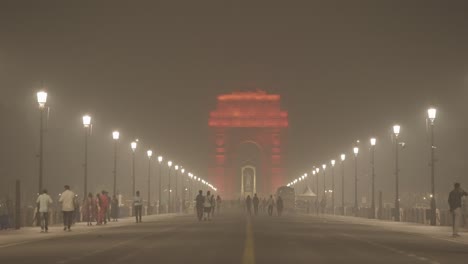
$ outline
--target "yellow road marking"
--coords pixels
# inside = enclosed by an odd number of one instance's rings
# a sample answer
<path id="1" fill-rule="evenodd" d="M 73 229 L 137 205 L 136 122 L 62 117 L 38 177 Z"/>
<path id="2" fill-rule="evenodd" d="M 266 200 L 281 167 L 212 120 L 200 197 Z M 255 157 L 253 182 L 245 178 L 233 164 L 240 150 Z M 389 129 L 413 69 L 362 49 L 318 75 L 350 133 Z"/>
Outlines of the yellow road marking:
<path id="1" fill-rule="evenodd" d="M 250 218 L 247 219 L 246 230 L 246 238 L 244 252 L 242 264 L 255 264 L 254 240 L 253 235 L 253 230 L 251 220 Z"/>

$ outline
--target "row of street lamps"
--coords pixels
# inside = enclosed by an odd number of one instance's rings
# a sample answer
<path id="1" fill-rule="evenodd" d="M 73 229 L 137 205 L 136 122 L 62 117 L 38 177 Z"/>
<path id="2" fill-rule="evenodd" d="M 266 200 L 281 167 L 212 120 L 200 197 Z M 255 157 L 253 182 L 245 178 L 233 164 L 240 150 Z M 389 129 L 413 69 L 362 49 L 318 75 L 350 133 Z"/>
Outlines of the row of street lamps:
<path id="1" fill-rule="evenodd" d="M 46 107 L 48 95 L 45 91 L 41 91 L 37 93 L 37 101 L 39 105 L 40 113 L 40 128 L 39 161 L 39 194 L 43 189 L 43 162 L 44 118 L 44 114 Z M 178 199 L 178 192 L 179 188 L 178 184 L 180 176 L 186 175 L 191 182 L 189 190 L 190 194 L 190 198 L 195 184 L 198 184 L 201 189 L 204 185 L 217 192 L 217 188 L 207 181 L 206 181 L 188 171 L 185 175 L 186 170 L 182 166 L 174 165 L 176 182 L 175 191 L 176 199 Z M 92 119 L 90 115 L 84 115 L 82 118 L 82 123 L 84 127 L 85 136 L 84 149 L 84 197 L 87 197 L 88 163 L 88 139 L 91 134 L 92 124 Z M 120 139 L 120 131 L 113 131 L 112 136 L 114 143 L 113 194 L 117 195 L 117 157 L 118 143 Z M 131 142 L 130 145 L 132 152 L 132 196 L 136 191 L 135 158 L 138 144 L 138 139 Z M 151 163 L 153 155 L 153 150 L 147 150 L 148 164 L 148 177 L 147 181 L 148 189 L 148 205 L 150 204 L 151 198 Z M 163 157 L 158 155 L 157 160 L 159 164 L 159 179 L 158 184 L 159 204 L 161 204 L 162 196 L 162 167 Z M 172 160 L 167 162 L 168 170 L 168 211 L 170 211 L 171 205 L 171 171 L 173 164 Z"/>
<path id="2" fill-rule="evenodd" d="M 431 225 L 436 225 L 436 212 L 435 189 L 435 156 L 434 133 L 434 125 L 437 114 L 437 108 L 429 108 L 427 111 L 427 118 L 430 129 L 430 157 L 431 191 L 430 195 L 431 201 L 431 217 L 430 219 Z M 393 136 L 395 147 L 395 221 L 400 221 L 400 206 L 399 183 L 399 148 L 405 146 L 405 142 L 400 142 L 399 137 L 401 130 L 401 125 L 393 125 Z M 372 189 L 371 198 L 371 218 L 375 218 L 375 211 L 376 207 L 375 200 L 375 147 L 377 143 L 377 138 L 370 138 L 370 150 L 371 158 L 370 162 L 372 175 L 371 182 Z M 358 199 L 357 195 L 358 191 L 358 162 L 357 158 L 359 153 L 359 147 L 353 147 L 355 176 L 354 183 L 354 212 L 356 216 L 358 212 Z M 345 192 L 344 175 L 344 162 L 346 158 L 346 154 L 341 154 L 342 178 L 341 188 L 342 194 L 342 214 L 344 214 L 344 196 Z M 335 208 L 335 201 L 334 199 L 335 193 L 334 174 L 335 160 L 331 160 L 332 185 L 332 189 L 327 192 L 331 193 L 332 201 L 333 212 Z M 307 172 L 287 184 L 288 187 L 293 187 L 297 184 L 303 181 L 308 177 Z M 312 175 L 316 176 L 316 184 L 317 200 L 319 195 L 318 185 L 320 168 L 313 166 Z M 326 187 L 325 172 L 328 164 L 323 164 L 322 167 L 324 182 L 324 196 L 327 191 Z"/>

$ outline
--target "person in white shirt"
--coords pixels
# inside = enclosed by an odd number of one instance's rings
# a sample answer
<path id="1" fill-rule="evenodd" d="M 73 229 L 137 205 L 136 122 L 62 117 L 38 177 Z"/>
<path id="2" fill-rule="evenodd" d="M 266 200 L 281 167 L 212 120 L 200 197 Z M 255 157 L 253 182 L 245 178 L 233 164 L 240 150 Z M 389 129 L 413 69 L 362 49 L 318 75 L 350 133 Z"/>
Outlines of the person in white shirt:
<path id="1" fill-rule="evenodd" d="M 49 210 L 49 205 L 53 203 L 53 202 L 50 196 L 48 195 L 47 190 L 44 189 L 42 193 L 37 199 L 36 204 L 37 202 L 37 208 L 40 216 L 41 226 L 41 233 L 46 232 L 48 232 Z"/>
<path id="2" fill-rule="evenodd" d="M 70 190 L 70 186 L 66 185 L 64 186 L 65 190 L 61 195 L 59 201 L 62 205 L 63 218 L 64 224 L 64 231 L 69 230 L 67 231 L 71 231 L 71 227 L 73 216 L 73 215 L 75 208 L 75 194 Z"/>
<path id="3" fill-rule="evenodd" d="M 137 191 L 133 201 L 134 205 L 135 216 L 136 218 L 136 223 L 141 223 L 142 221 L 142 208 L 143 202 L 139 191 Z"/>

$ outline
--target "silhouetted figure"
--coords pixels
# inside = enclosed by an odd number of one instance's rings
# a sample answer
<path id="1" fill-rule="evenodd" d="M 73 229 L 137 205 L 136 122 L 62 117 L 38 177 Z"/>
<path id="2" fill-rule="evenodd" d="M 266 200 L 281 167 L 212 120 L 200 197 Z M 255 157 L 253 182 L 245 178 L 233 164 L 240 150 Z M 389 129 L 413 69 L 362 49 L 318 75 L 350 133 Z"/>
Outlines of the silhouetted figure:
<path id="1" fill-rule="evenodd" d="M 249 194 L 246 199 L 246 206 L 247 212 L 251 217 L 252 213 L 251 211 L 252 205 L 252 200 Z"/>
<path id="2" fill-rule="evenodd" d="M 273 210 L 275 203 L 275 202 L 272 195 L 270 195 L 270 197 L 268 201 L 267 200 L 268 212 L 269 216 L 272 216 L 273 214 Z"/>
<path id="3" fill-rule="evenodd" d="M 137 191 L 133 201 L 134 205 L 135 215 L 136 219 L 136 223 L 141 223 L 142 221 L 142 208 L 143 204 L 142 199 L 140 196 L 140 192 L 138 191 Z"/>
<path id="4" fill-rule="evenodd" d="M 277 206 L 277 210 L 278 216 L 281 216 L 284 208 L 283 200 L 282 200 L 281 196 L 278 196 L 276 204 Z"/>
<path id="5" fill-rule="evenodd" d="M 110 215 L 112 219 L 112 221 L 117 222 L 119 217 L 119 209 L 120 211 L 119 205 L 119 201 L 116 195 L 113 195 L 113 197 L 111 203 L 111 211 Z"/>
<path id="6" fill-rule="evenodd" d="M 212 198 L 211 193 L 210 191 L 207 191 L 207 195 L 205 196 L 204 203 L 204 220 L 207 221 L 207 220 L 210 221 L 211 219 L 212 208 L 213 202 L 214 199 Z"/>
<path id="7" fill-rule="evenodd" d="M 222 201 L 221 197 L 218 195 L 217 194 L 216 202 L 217 214 L 219 215 L 221 207 Z"/>
<path id="8" fill-rule="evenodd" d="M 90 192 L 83 202 L 82 211 L 83 209 L 83 220 L 86 220 L 87 224 L 87 226 L 92 226 L 92 222 L 94 221 L 96 209 L 96 204 L 92 193 Z"/>
<path id="9" fill-rule="evenodd" d="M 71 228 L 73 215 L 75 208 L 75 194 L 70 190 L 70 186 L 66 185 L 64 187 L 65 191 L 61 194 L 59 201 L 62 205 L 63 220 L 64 226 L 64 231 L 69 230 L 67 231 L 71 231 Z"/>
<path id="10" fill-rule="evenodd" d="M 254 211 L 254 215 L 257 216 L 258 214 L 259 205 L 260 201 L 258 197 L 257 198 L 257 194 L 255 194 L 253 200 Z"/>
<path id="11" fill-rule="evenodd" d="M 198 220 L 201 221 L 203 217 L 204 203 L 204 198 L 202 190 L 199 190 L 199 194 L 197 195 L 195 200 L 196 202 L 196 208 Z"/>
<path id="12" fill-rule="evenodd" d="M 42 193 L 37 199 L 36 204 L 37 202 L 37 209 L 40 215 L 41 231 L 41 233 L 46 232 L 48 232 L 49 212 L 49 207 L 52 203 L 53 202 L 50 196 L 48 195 L 47 190 L 44 189 Z"/>
<path id="13" fill-rule="evenodd" d="M 449 195 L 448 201 L 450 208 L 450 212 L 452 213 L 453 221 L 453 237 L 459 237 L 460 235 L 458 234 L 460 225 L 461 225 L 461 215 L 462 197 L 468 195 L 460 186 L 460 183 L 455 183 L 454 186 L 454 190 L 451 191 Z"/>

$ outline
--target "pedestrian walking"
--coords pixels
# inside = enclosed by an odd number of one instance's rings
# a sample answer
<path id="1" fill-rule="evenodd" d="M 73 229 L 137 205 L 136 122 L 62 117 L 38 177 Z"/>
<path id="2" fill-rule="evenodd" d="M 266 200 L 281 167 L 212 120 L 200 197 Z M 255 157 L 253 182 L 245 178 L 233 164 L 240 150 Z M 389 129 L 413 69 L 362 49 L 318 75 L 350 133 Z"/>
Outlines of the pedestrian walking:
<path id="1" fill-rule="evenodd" d="M 210 201 L 212 205 L 211 208 L 212 209 L 211 213 L 212 217 L 214 217 L 216 208 L 216 200 L 213 194 L 212 196 L 211 194 Z"/>
<path id="2" fill-rule="evenodd" d="M 453 237 L 458 237 L 460 236 L 458 232 L 461 224 L 461 215 L 462 197 L 468 195 L 461 187 L 459 182 L 454 184 L 454 188 L 449 194 L 448 202 L 449 204 L 451 214 L 452 212 L 453 226 Z"/>
<path id="3" fill-rule="evenodd" d="M 73 215 L 73 213 L 75 209 L 75 194 L 70 190 L 70 186 L 69 185 L 65 185 L 64 187 L 65 191 L 61 194 L 59 201 L 62 205 L 63 220 L 64 226 L 64 231 L 68 230 L 69 232 L 71 231 L 71 227 Z"/>
<path id="4" fill-rule="evenodd" d="M 254 215 L 256 216 L 258 215 L 259 205 L 260 200 L 259 199 L 257 196 L 257 194 L 255 194 L 253 199 Z"/>
<path id="5" fill-rule="evenodd" d="M 104 196 L 105 194 L 108 204 L 106 210 L 106 214 L 107 222 L 110 222 L 111 220 L 111 214 L 110 209 L 112 200 L 107 191 L 104 191 Z"/>
<path id="6" fill-rule="evenodd" d="M 53 202 L 51 198 L 48 194 L 46 189 L 44 189 L 37 199 L 36 204 L 37 202 L 37 210 L 39 214 L 41 226 L 41 233 L 48 232 L 49 212 L 49 205 L 53 203 Z"/>
<path id="7" fill-rule="evenodd" d="M 211 219 L 211 214 L 212 210 L 211 208 L 213 203 L 212 200 L 211 192 L 209 191 L 207 191 L 207 194 L 204 200 L 204 214 L 205 212 L 204 220 L 207 221 L 207 220 L 210 221 Z"/>
<path id="8" fill-rule="evenodd" d="M 268 213 L 270 217 L 271 216 L 273 215 L 273 211 L 275 203 L 275 202 L 272 195 L 270 195 L 270 197 L 267 202 L 268 209 Z"/>
<path id="9" fill-rule="evenodd" d="M 103 221 L 103 219 L 101 217 L 101 210 L 102 212 L 101 204 L 102 204 L 101 200 L 102 198 L 100 193 L 97 193 L 96 196 L 95 202 L 96 206 L 96 210 L 95 215 L 96 213 L 96 219 L 97 225 L 102 225 Z"/>
<path id="10" fill-rule="evenodd" d="M 283 200 L 282 200 L 281 196 L 278 196 L 276 204 L 277 206 L 277 210 L 278 216 L 281 216 L 284 208 Z"/>
<path id="11" fill-rule="evenodd" d="M 113 195 L 113 197 L 111 203 L 111 211 L 110 216 L 111 214 L 112 221 L 117 222 L 119 217 L 119 201 L 116 195 Z"/>
<path id="12" fill-rule="evenodd" d="M 245 202 L 246 207 L 248 215 L 251 216 L 252 214 L 252 210 L 251 212 L 252 206 L 252 200 L 250 196 L 251 195 L 248 195 Z"/>
<path id="13" fill-rule="evenodd" d="M 95 217 L 96 208 L 96 204 L 92 193 L 90 192 L 83 202 L 82 211 L 83 209 L 83 219 L 86 220 L 87 224 L 87 226 L 92 226 L 92 222 L 94 221 Z"/>
<path id="14" fill-rule="evenodd" d="M 143 202 L 141 197 L 140 196 L 140 192 L 138 191 L 136 191 L 136 195 L 133 202 L 135 215 L 136 219 L 136 223 L 141 223 L 142 221 L 142 210 Z"/>
<path id="15" fill-rule="evenodd" d="M 105 191 L 102 191 L 100 197 L 100 209 L 99 216 L 101 223 L 107 224 L 107 214 L 109 206 L 110 200 L 109 202 L 108 196 L 107 196 Z"/>
<path id="16" fill-rule="evenodd" d="M 222 201 L 221 197 L 218 195 L 217 194 L 216 203 L 217 212 L 218 216 L 220 214 Z"/>
<path id="17" fill-rule="evenodd" d="M 202 190 L 199 190 L 199 194 L 197 195 L 195 200 L 196 204 L 196 211 L 198 219 L 200 222 L 203 218 L 204 202 L 204 198 Z"/>

